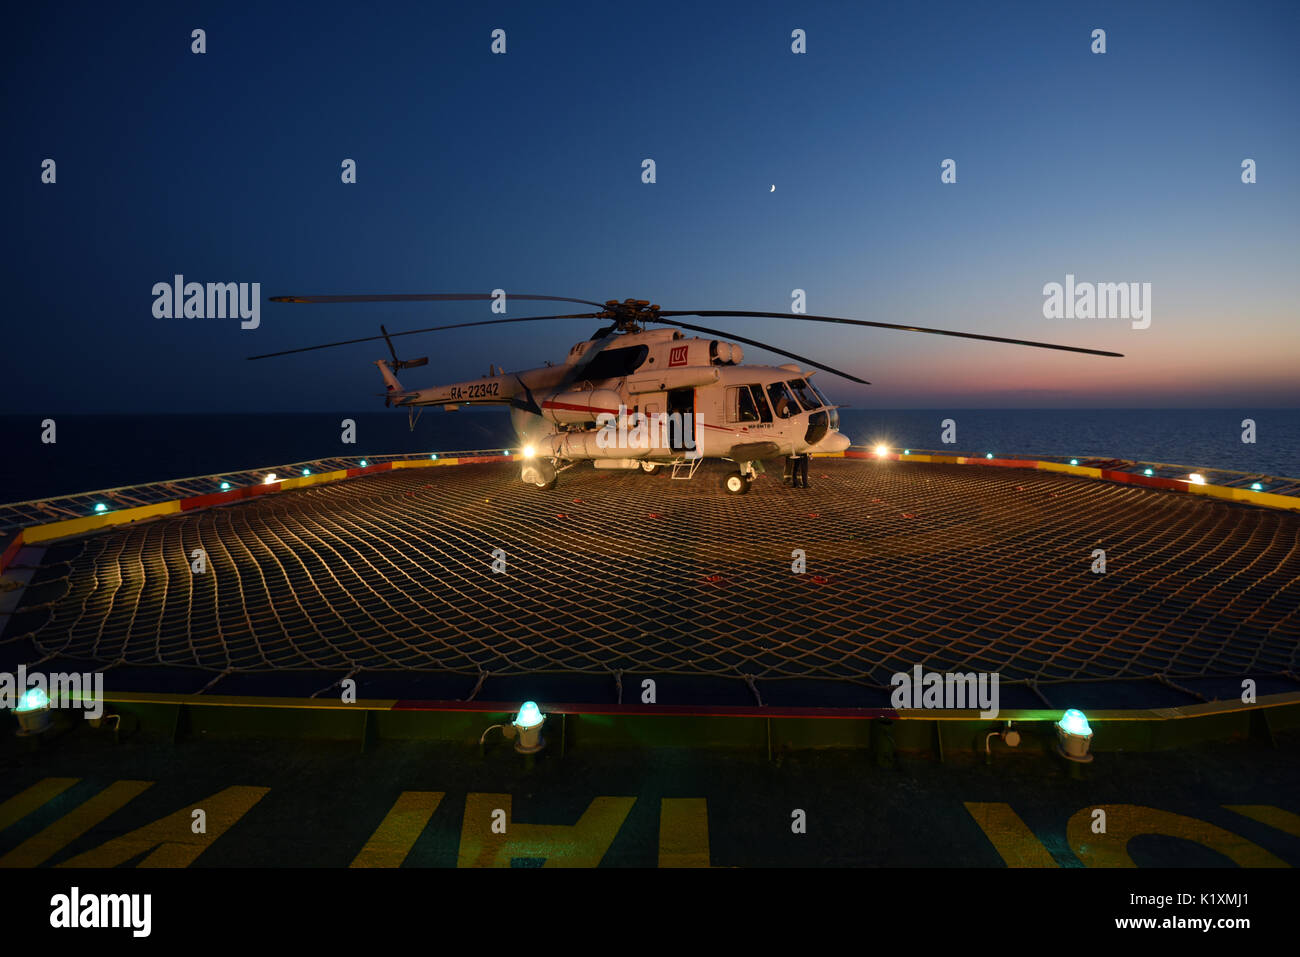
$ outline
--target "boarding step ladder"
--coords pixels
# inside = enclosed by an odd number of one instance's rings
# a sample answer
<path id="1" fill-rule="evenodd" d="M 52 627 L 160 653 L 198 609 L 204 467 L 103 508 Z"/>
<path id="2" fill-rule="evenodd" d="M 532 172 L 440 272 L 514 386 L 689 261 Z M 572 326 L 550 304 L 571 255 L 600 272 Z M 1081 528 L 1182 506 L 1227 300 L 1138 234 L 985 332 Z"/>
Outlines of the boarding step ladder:
<path id="1" fill-rule="evenodd" d="M 703 456 L 690 457 L 681 456 L 671 461 L 671 480 L 690 480 L 703 462 Z"/>

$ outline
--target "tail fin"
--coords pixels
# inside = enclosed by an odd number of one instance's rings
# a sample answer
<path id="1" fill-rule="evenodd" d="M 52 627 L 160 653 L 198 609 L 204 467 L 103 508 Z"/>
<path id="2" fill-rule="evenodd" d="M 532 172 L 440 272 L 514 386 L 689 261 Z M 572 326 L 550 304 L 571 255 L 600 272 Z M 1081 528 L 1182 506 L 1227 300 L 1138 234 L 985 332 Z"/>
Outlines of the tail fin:
<path id="1" fill-rule="evenodd" d="M 386 385 L 386 390 L 391 400 L 394 393 L 399 394 L 404 393 L 404 389 L 392 370 L 387 360 L 374 360 Z"/>

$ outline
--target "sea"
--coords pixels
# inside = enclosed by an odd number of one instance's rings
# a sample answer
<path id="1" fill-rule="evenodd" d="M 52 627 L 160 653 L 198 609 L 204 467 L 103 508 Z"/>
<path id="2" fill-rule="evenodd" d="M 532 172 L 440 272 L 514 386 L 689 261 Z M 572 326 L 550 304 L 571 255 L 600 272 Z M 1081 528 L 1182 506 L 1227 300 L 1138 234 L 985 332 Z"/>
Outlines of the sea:
<path id="1" fill-rule="evenodd" d="M 0 415 L 0 504 L 172 479 L 281 466 L 325 457 L 435 453 L 516 447 L 508 415 L 500 409 L 464 407 L 455 411 L 427 409 L 411 429 L 406 411 L 351 413 Z M 1300 478 L 1300 409 L 904 410 L 841 409 L 841 429 L 857 446 L 944 450 L 956 454 L 1007 456 L 1066 456 L 1116 458 Z M 344 419 L 355 422 L 355 445 L 343 444 Z M 953 420 L 956 442 L 942 442 L 946 420 Z M 1246 441 L 1247 421 L 1253 421 L 1253 442 Z M 53 442 L 42 441 L 50 436 L 49 419 L 53 420 Z"/>

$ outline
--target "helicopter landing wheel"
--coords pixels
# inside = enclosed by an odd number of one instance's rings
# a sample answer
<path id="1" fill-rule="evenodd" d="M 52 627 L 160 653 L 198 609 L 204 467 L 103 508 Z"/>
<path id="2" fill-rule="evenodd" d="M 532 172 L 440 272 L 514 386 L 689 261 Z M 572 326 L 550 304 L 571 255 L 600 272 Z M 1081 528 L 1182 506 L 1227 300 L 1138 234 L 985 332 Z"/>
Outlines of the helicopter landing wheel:
<path id="1" fill-rule="evenodd" d="M 547 482 L 538 482 L 532 483 L 538 488 L 544 490 L 551 490 L 556 487 L 558 480 L 558 476 L 554 476 Z"/>
<path id="2" fill-rule="evenodd" d="M 642 461 L 640 464 L 641 469 L 647 474 L 655 474 L 660 470 L 661 465 L 657 463 Z"/>
<path id="3" fill-rule="evenodd" d="M 725 476 L 722 483 L 724 490 L 730 494 L 737 495 L 745 494 L 750 490 L 751 482 L 746 476 L 739 472 L 733 472 Z"/>

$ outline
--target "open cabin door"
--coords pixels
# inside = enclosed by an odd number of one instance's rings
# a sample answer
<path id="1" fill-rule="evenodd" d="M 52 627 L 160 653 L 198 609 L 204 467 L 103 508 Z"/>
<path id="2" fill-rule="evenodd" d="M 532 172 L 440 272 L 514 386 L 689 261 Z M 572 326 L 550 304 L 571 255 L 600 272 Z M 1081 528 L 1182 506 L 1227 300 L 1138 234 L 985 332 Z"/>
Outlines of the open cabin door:
<path id="1" fill-rule="evenodd" d="M 694 446 L 698 447 L 700 438 L 694 435 L 695 388 L 683 388 L 669 391 L 667 395 L 668 415 L 668 440 L 674 452 L 684 452 L 689 449 L 685 441 L 689 438 Z"/>

